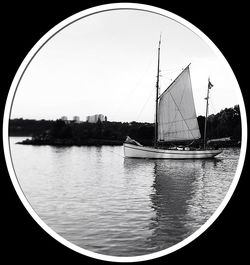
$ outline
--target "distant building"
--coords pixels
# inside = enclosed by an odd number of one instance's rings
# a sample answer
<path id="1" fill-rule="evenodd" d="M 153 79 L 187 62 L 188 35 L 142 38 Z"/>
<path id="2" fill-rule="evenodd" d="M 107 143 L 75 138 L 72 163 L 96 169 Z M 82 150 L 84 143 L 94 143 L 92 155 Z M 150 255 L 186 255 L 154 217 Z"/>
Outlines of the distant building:
<path id="1" fill-rule="evenodd" d="M 61 119 L 63 121 L 67 124 L 70 123 L 70 122 L 67 117 L 68 116 L 62 116 Z"/>
<path id="2" fill-rule="evenodd" d="M 76 123 L 80 123 L 80 119 L 79 116 L 74 116 L 73 118 L 73 122 Z"/>
<path id="3" fill-rule="evenodd" d="M 86 117 L 86 121 L 90 123 L 97 123 L 98 121 L 98 120 L 102 122 L 105 121 L 107 121 L 107 116 L 105 116 L 102 114 L 97 114 L 89 116 Z"/>
<path id="4" fill-rule="evenodd" d="M 63 116 L 62 115 L 61 120 L 66 121 L 68 120 L 67 116 Z"/>

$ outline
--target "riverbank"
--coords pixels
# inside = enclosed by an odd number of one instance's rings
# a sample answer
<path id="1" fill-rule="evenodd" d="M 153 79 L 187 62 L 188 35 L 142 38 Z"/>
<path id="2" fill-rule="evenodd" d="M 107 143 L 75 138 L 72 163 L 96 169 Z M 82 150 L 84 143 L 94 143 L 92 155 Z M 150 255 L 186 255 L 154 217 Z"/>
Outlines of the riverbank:
<path id="1" fill-rule="evenodd" d="M 63 139 L 55 139 L 51 140 L 45 139 L 26 139 L 17 143 L 17 144 L 28 145 L 35 145 L 42 146 L 40 145 L 60 146 L 100 146 L 105 145 L 118 146 L 123 144 L 123 141 L 117 140 L 96 139 L 90 139 L 92 138 L 83 140 Z"/>
<path id="2" fill-rule="evenodd" d="M 35 145 L 40 146 L 44 145 L 57 146 L 119 146 L 123 145 L 124 141 L 125 140 L 98 139 L 90 138 L 81 140 L 79 139 L 47 139 L 31 138 L 33 139 L 26 139 L 22 141 L 17 142 L 17 144 L 28 145 Z M 236 141 L 230 140 L 232 141 L 217 141 L 209 144 L 208 146 L 211 147 L 219 148 L 236 147 L 240 147 L 241 145 L 240 141 Z M 152 146 L 152 142 L 151 140 L 145 141 L 138 141 L 145 146 Z M 196 147 L 200 147 L 201 143 L 197 143 L 193 145 Z"/>
<path id="3" fill-rule="evenodd" d="M 54 121 L 48 120 L 30 120 L 29 119 L 18 119 L 10 120 L 9 129 L 9 136 L 29 136 L 33 138 L 19 142 L 19 144 L 30 145 L 43 145 L 66 146 L 81 146 L 122 145 L 128 135 L 145 146 L 152 146 L 154 137 L 154 124 L 146 122 L 113 122 L 107 121 L 103 122 L 99 121 L 97 123 L 79 122 L 58 120 Z M 215 115 L 209 115 L 207 122 L 207 133 L 208 145 L 220 148 L 227 147 L 240 147 L 241 133 L 240 113 L 237 105 L 234 108 L 226 109 Z M 202 115 L 197 117 L 200 131 L 201 139 L 194 142 L 192 146 L 200 148 L 199 147 L 203 146 L 204 126 L 205 119 Z M 167 147 L 165 142 L 161 142 L 158 144 L 162 147 Z M 184 145 L 192 143 L 179 143 L 175 142 L 175 145 Z"/>

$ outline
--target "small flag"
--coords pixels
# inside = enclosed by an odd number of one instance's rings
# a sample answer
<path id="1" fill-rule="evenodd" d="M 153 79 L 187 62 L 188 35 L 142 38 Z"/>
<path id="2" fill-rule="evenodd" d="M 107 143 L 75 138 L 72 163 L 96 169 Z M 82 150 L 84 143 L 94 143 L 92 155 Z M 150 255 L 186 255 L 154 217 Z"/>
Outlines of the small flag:
<path id="1" fill-rule="evenodd" d="M 213 86 L 213 85 L 210 81 L 210 77 L 208 80 L 208 87 L 210 90 Z"/>

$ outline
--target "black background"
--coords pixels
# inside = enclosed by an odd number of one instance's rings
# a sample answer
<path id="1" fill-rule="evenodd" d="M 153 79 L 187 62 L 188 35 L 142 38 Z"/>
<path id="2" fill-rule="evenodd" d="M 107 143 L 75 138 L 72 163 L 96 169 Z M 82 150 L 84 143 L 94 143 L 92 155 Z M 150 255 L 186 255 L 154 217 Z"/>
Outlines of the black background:
<path id="1" fill-rule="evenodd" d="M 1 7 L 1 78 L 1 96 L 2 102 L 1 106 L 2 114 L 9 87 L 16 72 L 22 61 L 36 42 L 55 25 L 70 16 L 87 8 L 106 3 L 105 1 L 77 2 L 72 1 L 68 3 L 59 2 L 47 3 L 43 1 L 23 2 L 19 4 L 10 1 L 8 5 Z M 232 68 L 240 85 L 246 103 L 247 91 L 249 87 L 247 80 L 247 62 L 249 55 L 247 13 L 248 7 L 238 1 L 233 1 L 219 5 L 219 1 L 201 1 L 197 3 L 186 1 L 166 1 L 162 2 L 154 1 L 144 1 L 139 3 L 149 4 L 165 9 L 178 15 L 189 21 L 209 37 L 222 52 Z M 1 151 L 1 193 L 2 197 L 1 204 L 1 220 L 2 226 L 1 245 L 1 259 L 11 263 L 15 261 L 24 262 L 28 264 L 40 262 L 57 262 L 61 260 L 73 264 L 77 262 L 86 263 L 104 263 L 74 252 L 60 244 L 44 231 L 32 218 L 23 206 L 16 193 L 9 178 L 4 160 L 4 155 Z M 175 263 L 184 262 L 194 264 L 228 262 L 239 262 L 247 259 L 247 248 L 249 238 L 248 203 L 249 199 L 246 192 L 247 170 L 245 165 L 241 178 L 232 198 L 220 216 L 213 225 L 194 241 L 183 248 L 162 258 L 157 259 L 157 262 L 164 262 Z"/>

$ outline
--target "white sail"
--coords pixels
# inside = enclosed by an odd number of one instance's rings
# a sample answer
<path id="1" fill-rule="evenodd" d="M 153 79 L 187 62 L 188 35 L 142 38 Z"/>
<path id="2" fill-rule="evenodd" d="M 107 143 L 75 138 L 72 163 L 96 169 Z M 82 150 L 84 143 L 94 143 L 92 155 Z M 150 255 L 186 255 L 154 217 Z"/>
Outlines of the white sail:
<path id="1" fill-rule="evenodd" d="M 194 103 L 191 80 L 189 66 L 182 71 L 182 72 L 175 80 L 162 94 L 159 99 L 158 112 L 158 141 L 178 141 L 191 140 L 200 138 L 200 134 Z"/>

